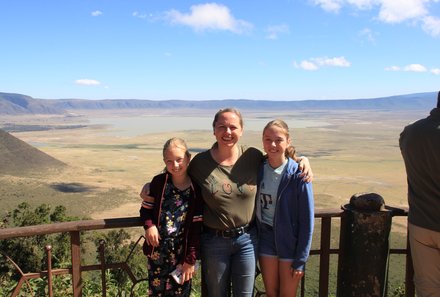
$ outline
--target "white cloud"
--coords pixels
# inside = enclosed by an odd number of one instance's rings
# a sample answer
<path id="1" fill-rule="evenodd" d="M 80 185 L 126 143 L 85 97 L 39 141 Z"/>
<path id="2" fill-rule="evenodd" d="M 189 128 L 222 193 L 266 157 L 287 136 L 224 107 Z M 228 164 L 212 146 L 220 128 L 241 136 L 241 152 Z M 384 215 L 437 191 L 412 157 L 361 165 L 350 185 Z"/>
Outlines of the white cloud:
<path id="1" fill-rule="evenodd" d="M 137 18 L 144 19 L 148 17 L 148 15 L 147 14 L 143 14 L 137 11 L 134 11 L 132 14 L 132 16 Z"/>
<path id="2" fill-rule="evenodd" d="M 409 21 L 422 26 L 423 30 L 434 37 L 440 36 L 440 21 L 437 17 L 433 16 L 434 13 L 429 11 L 430 3 L 439 3 L 439 0 L 309 0 L 315 5 L 328 12 L 336 13 L 340 12 L 343 7 L 351 7 L 360 10 L 378 10 L 379 12 L 376 18 L 380 21 L 393 24 L 397 23 L 401 23 Z"/>
<path id="3" fill-rule="evenodd" d="M 266 29 L 267 35 L 266 37 L 273 40 L 278 39 L 279 34 L 288 33 L 289 33 L 289 26 L 285 24 L 280 24 L 282 25 L 276 25 L 267 27 Z"/>
<path id="4" fill-rule="evenodd" d="M 317 58 L 312 58 L 308 60 L 305 60 L 301 61 L 298 65 L 296 62 L 294 63 L 295 67 L 300 68 L 306 70 L 317 70 L 321 67 L 326 67 L 324 66 L 333 67 L 350 67 L 351 63 L 344 58 L 346 57 L 335 57 L 331 58 L 325 57 L 315 57 Z"/>
<path id="5" fill-rule="evenodd" d="M 401 67 L 397 66 L 388 66 L 390 67 L 386 67 L 385 70 L 388 71 L 401 71 Z"/>
<path id="6" fill-rule="evenodd" d="M 326 11 L 336 13 L 341 9 L 344 3 L 344 1 L 342 0 L 313 0 L 313 3 L 321 8 Z"/>
<path id="7" fill-rule="evenodd" d="M 423 65 L 419 64 L 410 64 L 408 65 L 403 67 L 397 66 L 389 66 L 385 68 L 385 71 L 393 71 L 416 72 L 421 73 L 428 72 L 428 68 Z M 433 68 L 429 70 L 429 72 L 435 75 L 440 75 L 440 68 Z"/>
<path id="8" fill-rule="evenodd" d="M 81 85 L 85 85 L 89 86 L 94 85 L 100 85 L 101 83 L 99 81 L 91 79 L 77 79 L 79 80 L 75 80 L 75 84 Z"/>
<path id="9" fill-rule="evenodd" d="M 428 0 L 402 0 L 398 1 L 394 0 L 382 0 L 381 6 L 379 14 L 379 19 L 384 22 L 389 23 L 399 23 L 409 19 L 414 19 L 419 18 L 425 16 L 428 12 L 425 6 L 425 2 Z"/>
<path id="10" fill-rule="evenodd" d="M 366 9 L 371 9 L 373 6 L 378 4 L 379 2 L 380 4 L 380 0 L 347 0 L 347 3 L 352 5 L 359 9 L 365 10 Z"/>
<path id="11" fill-rule="evenodd" d="M 350 67 L 351 65 L 351 63 L 344 58 L 346 57 L 336 57 L 332 58 L 322 57 L 320 58 L 313 58 L 312 60 L 316 62 L 318 65 L 323 66 L 346 67 Z"/>
<path id="12" fill-rule="evenodd" d="M 301 61 L 298 65 L 295 61 L 294 64 L 294 65 L 296 68 L 300 68 L 304 70 L 310 71 L 314 71 L 319 69 L 319 68 L 315 63 L 305 60 L 303 61 Z"/>
<path id="13" fill-rule="evenodd" d="M 375 43 L 375 34 L 372 30 L 368 28 L 365 28 L 359 32 L 359 36 L 363 38 L 372 43 Z"/>
<path id="14" fill-rule="evenodd" d="M 90 14 L 95 17 L 98 16 L 102 15 L 103 13 L 99 10 L 95 10 L 97 11 L 94 11 Z"/>
<path id="15" fill-rule="evenodd" d="M 411 64 L 406 66 L 402 69 L 405 71 L 412 72 L 425 72 L 427 71 L 426 67 L 420 64 Z"/>
<path id="16" fill-rule="evenodd" d="M 377 7 L 380 3 L 386 0 L 311 0 L 313 4 L 320 7 L 327 12 L 338 13 L 344 6 L 349 5 L 353 6 L 357 9 L 359 9 L 364 10 L 373 8 L 376 4 Z M 397 1 L 399 0 L 394 0 Z"/>
<path id="17" fill-rule="evenodd" d="M 224 5 L 213 3 L 194 5 L 190 8 L 191 12 L 187 14 L 174 10 L 166 11 L 166 17 L 171 23 L 185 25 L 190 27 L 197 31 L 212 30 L 224 30 L 236 33 L 242 33 L 247 32 L 253 29 L 253 25 L 245 21 L 237 19 L 231 14 L 229 8 Z"/>
<path id="18" fill-rule="evenodd" d="M 428 17 L 423 18 L 423 23 L 422 27 L 424 31 L 431 35 L 435 37 L 439 37 L 440 35 L 440 19 L 435 17 L 430 16 L 426 16 Z"/>

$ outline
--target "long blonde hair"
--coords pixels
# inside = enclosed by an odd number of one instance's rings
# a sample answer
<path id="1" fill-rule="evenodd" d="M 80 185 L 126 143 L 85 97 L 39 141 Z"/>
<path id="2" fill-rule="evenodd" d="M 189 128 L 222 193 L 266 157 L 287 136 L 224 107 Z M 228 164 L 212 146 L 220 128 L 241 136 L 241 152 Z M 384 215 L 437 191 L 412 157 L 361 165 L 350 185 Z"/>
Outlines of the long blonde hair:
<path id="1" fill-rule="evenodd" d="M 276 119 L 267 123 L 263 130 L 263 136 L 267 129 L 273 126 L 275 126 L 281 129 L 285 136 L 287 140 L 291 140 L 289 132 L 289 128 L 286 122 L 280 119 Z M 286 158 L 291 158 L 296 161 L 297 161 L 296 151 L 295 147 L 291 144 L 286 148 L 285 153 Z"/>

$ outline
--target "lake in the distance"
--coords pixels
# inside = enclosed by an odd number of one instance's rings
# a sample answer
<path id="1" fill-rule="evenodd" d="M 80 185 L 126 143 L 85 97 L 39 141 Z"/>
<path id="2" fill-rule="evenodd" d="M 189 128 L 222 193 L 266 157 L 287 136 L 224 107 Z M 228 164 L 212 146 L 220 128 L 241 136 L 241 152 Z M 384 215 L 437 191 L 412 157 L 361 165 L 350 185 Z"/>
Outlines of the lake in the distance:
<path id="1" fill-rule="evenodd" d="M 104 125 L 108 126 L 108 133 L 120 136 L 134 136 L 151 133 L 171 132 L 176 131 L 201 130 L 212 130 L 213 115 L 208 116 L 176 116 L 172 115 L 162 116 L 154 116 L 150 115 L 127 117 L 95 117 L 89 118 L 89 125 Z M 287 118 L 283 118 L 291 129 L 313 127 L 326 126 L 330 124 L 323 121 Z M 270 119 L 268 118 L 246 118 L 244 124 L 246 131 L 261 131 Z"/>

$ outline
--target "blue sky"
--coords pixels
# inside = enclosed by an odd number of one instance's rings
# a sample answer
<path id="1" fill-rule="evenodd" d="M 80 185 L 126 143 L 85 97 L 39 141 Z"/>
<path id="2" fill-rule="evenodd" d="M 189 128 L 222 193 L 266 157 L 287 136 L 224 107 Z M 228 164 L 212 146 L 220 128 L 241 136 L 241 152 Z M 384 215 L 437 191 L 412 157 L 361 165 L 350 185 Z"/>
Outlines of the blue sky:
<path id="1" fill-rule="evenodd" d="M 0 0 L 0 92 L 18 93 L 45 99 L 73 98 L 94 99 L 144 99 L 159 100 L 172 99 L 195 100 L 230 99 L 300 100 L 307 99 L 346 99 L 371 98 L 412 93 L 438 91 L 440 87 L 440 0 L 243 0 L 207 2 L 202 1 L 170 0 Z"/>

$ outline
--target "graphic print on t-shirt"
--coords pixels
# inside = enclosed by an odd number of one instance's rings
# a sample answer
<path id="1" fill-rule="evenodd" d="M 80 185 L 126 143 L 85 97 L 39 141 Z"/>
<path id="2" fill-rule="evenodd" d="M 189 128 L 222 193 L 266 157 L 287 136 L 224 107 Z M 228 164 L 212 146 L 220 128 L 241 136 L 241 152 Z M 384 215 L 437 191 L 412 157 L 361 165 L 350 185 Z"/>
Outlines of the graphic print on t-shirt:
<path id="1" fill-rule="evenodd" d="M 272 205 L 273 203 L 272 195 L 263 193 L 260 193 L 260 202 L 262 206 L 263 209 L 269 209 L 269 205 Z"/>

